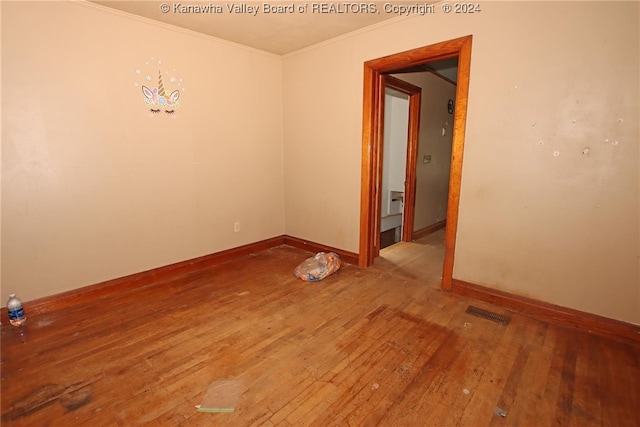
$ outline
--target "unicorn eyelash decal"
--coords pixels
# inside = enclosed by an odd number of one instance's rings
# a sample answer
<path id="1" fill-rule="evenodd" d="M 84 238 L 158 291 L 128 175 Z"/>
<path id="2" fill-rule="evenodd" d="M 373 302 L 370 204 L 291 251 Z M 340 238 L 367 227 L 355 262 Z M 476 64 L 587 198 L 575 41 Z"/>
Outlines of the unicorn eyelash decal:
<path id="1" fill-rule="evenodd" d="M 176 110 L 180 105 L 180 101 L 181 91 L 186 90 L 182 86 L 183 79 L 174 77 L 175 69 L 170 73 L 165 74 L 172 86 L 178 85 L 180 89 L 175 89 L 171 91 L 165 89 L 163 77 L 162 69 L 158 69 L 157 87 L 152 87 L 149 84 L 153 79 L 150 73 L 144 73 L 144 84 L 134 83 L 134 86 L 141 87 L 144 102 L 149 108 L 150 116 L 154 116 L 162 111 L 176 118 Z M 142 76 L 143 74 L 141 69 L 136 69 L 136 74 Z M 157 62 L 158 67 L 164 64 L 159 59 Z M 149 65 L 148 61 L 145 65 Z"/>

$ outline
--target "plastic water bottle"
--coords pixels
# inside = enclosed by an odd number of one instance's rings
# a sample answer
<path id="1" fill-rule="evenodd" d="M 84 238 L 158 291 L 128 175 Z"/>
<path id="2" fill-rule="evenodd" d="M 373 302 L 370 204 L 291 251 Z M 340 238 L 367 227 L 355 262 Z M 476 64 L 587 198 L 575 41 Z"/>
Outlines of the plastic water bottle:
<path id="1" fill-rule="evenodd" d="M 7 303 L 7 309 L 10 323 L 14 326 L 23 326 L 26 322 L 26 318 L 21 300 L 17 298 L 15 294 L 10 294 L 9 299 Z"/>

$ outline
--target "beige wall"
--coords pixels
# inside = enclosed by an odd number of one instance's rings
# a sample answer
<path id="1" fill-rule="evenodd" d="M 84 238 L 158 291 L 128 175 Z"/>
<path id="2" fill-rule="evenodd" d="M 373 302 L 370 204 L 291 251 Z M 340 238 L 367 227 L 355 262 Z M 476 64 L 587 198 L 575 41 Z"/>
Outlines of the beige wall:
<path id="1" fill-rule="evenodd" d="M 638 128 L 639 12 L 637 2 L 485 2 L 481 14 L 469 16 L 440 14 L 395 20 L 281 58 L 75 3 L 2 2 L 2 301 L 11 290 L 28 300 L 286 233 L 355 252 L 358 248 L 359 235 L 363 61 L 469 34 L 474 35 L 466 142 L 454 277 L 640 325 Z M 167 60 L 185 80 L 178 118 L 148 117 L 138 88 L 133 86 L 135 68 L 151 57 Z M 233 233 L 234 221 L 241 221 L 241 233 Z"/>
<path id="2" fill-rule="evenodd" d="M 284 234 L 282 155 L 281 62 L 279 57 L 74 2 L 2 2 L 2 303 L 11 291 L 29 300 L 127 275 Z M 152 70 L 154 87 L 158 70 L 151 57 L 173 70 L 184 86 L 176 119 L 163 113 L 149 118 L 135 69 Z M 233 232 L 236 220 L 242 225 L 240 233 Z M 178 88 L 177 83 L 163 82 L 168 89 Z"/>
<path id="3" fill-rule="evenodd" d="M 638 127 L 639 63 L 638 3 L 634 2 L 482 2 L 482 13 L 472 16 L 438 15 L 402 19 L 285 56 L 284 61 L 284 89 L 285 217 L 287 233 L 357 252 L 359 233 L 363 61 L 470 34 L 474 36 L 466 140 L 454 278 L 633 323 L 640 324 Z M 314 196 L 297 197 L 313 187 Z M 580 154 L 585 146 L 590 148 L 589 155 Z"/>

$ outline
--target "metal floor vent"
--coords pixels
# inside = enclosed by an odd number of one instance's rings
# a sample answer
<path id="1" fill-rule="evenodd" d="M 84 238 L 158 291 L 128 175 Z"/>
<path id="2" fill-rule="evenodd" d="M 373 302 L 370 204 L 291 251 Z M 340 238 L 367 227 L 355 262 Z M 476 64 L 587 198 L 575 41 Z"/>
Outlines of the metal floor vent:
<path id="1" fill-rule="evenodd" d="M 508 324 L 510 320 L 508 317 L 495 313 L 473 306 L 469 306 L 466 310 L 466 312 L 475 316 L 481 317 L 495 322 L 504 324 Z"/>

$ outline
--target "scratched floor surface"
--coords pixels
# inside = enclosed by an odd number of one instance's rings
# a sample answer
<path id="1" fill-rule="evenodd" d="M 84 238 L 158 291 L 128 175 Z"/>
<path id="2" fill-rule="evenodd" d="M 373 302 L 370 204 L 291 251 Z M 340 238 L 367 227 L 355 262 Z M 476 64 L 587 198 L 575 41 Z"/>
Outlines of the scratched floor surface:
<path id="1" fill-rule="evenodd" d="M 3 426 L 246 426 L 345 426 L 368 425 L 395 426 L 639 426 L 640 420 L 640 348 L 559 327 L 438 290 L 437 284 L 383 264 L 365 270 L 346 264 L 337 274 L 312 285 L 293 277 L 293 268 L 312 254 L 283 245 L 212 268 L 53 313 L 30 317 L 25 328 L 2 326 L 1 371 L 1 413 Z M 233 383 L 237 399 L 233 413 L 208 413 L 196 411 L 210 386 L 218 380 Z M 510 318 L 508 324 L 491 321 L 465 312 L 470 304 Z"/>

